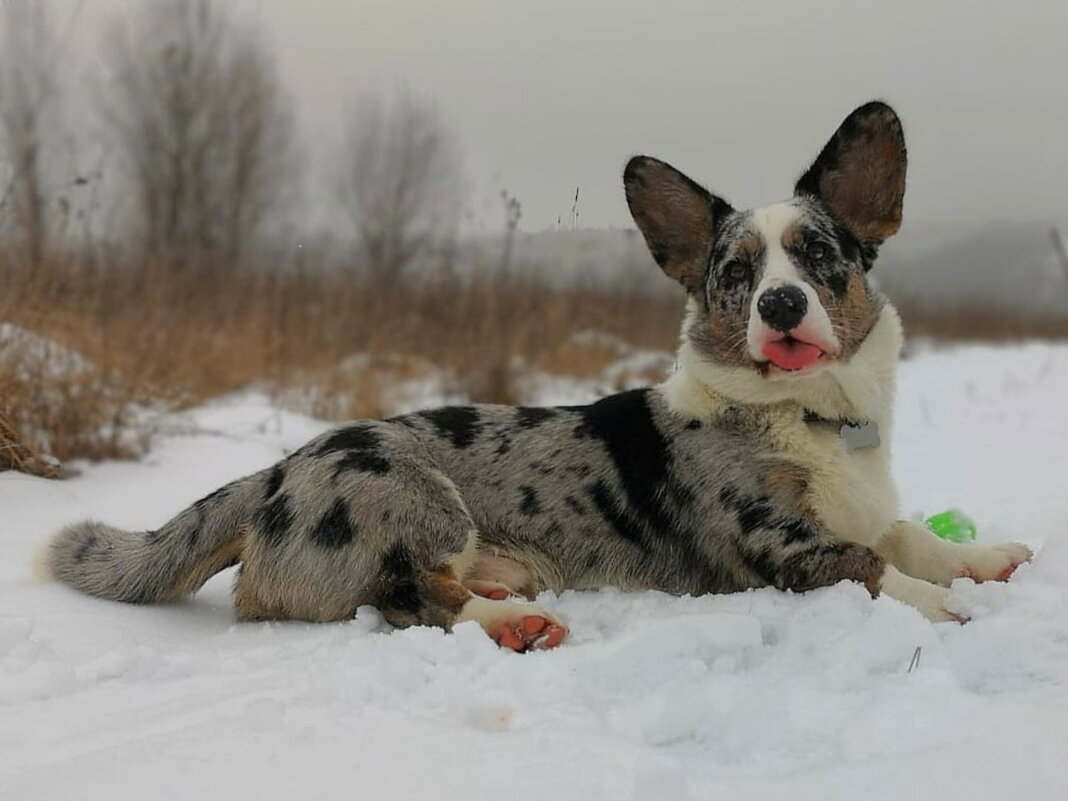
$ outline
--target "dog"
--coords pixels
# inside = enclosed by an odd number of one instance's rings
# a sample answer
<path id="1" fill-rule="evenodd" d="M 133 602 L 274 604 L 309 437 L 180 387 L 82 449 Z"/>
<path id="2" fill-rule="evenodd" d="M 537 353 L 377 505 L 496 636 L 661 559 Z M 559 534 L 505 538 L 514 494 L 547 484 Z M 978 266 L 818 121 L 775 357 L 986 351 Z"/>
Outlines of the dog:
<path id="1" fill-rule="evenodd" d="M 233 589 L 238 620 L 348 620 L 362 604 L 374 605 L 396 627 L 417 624 L 445 627 L 475 620 L 500 646 L 518 651 L 557 646 L 568 634 L 565 623 L 529 602 L 543 590 L 615 588 L 698 595 L 769 586 L 797 592 L 850 580 L 913 606 L 933 621 L 964 620 L 947 608 L 948 586 L 956 577 L 1005 581 L 1032 553 L 1018 543 L 987 547 L 943 541 L 919 525 L 900 519 L 889 454 L 896 365 L 903 339 L 899 315 L 868 279 L 880 245 L 900 227 L 907 161 L 902 124 L 889 105 L 872 101 L 850 113 L 784 202 L 741 212 L 662 161 L 641 155 L 628 161 L 623 176 L 627 202 L 656 263 L 687 292 L 677 370 L 660 386 L 617 393 L 587 406 L 540 408 L 491 405 L 455 406 L 344 425 L 315 439 L 274 466 L 216 490 L 155 531 L 125 532 L 90 520 L 61 530 L 47 546 L 46 565 L 52 577 L 91 595 L 133 603 L 168 603 L 194 592 L 220 570 L 241 563 Z"/>

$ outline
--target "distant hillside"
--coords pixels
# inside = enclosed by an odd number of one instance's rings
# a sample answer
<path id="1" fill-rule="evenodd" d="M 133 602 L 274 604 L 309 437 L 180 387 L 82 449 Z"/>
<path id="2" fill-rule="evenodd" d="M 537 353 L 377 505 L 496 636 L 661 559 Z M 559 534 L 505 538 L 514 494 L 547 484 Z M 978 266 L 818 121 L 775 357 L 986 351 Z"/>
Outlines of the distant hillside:
<path id="1" fill-rule="evenodd" d="M 1034 315 L 1068 317 L 1068 278 L 1053 246 L 1050 225 L 1029 222 L 989 224 L 975 229 L 952 241 L 927 249 L 914 250 L 905 255 L 889 251 L 878 267 L 877 276 L 881 286 L 891 297 L 907 304 L 939 308 L 966 306 L 1008 310 Z"/>

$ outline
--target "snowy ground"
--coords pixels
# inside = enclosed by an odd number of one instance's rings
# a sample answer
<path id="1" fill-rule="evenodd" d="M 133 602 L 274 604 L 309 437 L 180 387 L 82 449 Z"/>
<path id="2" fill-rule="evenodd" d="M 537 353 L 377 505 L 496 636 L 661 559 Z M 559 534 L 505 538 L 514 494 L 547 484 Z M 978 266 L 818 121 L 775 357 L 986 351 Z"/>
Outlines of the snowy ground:
<path id="1" fill-rule="evenodd" d="M 450 635 L 424 628 L 393 632 L 367 608 L 351 624 L 233 624 L 225 573 L 190 602 L 154 609 L 107 603 L 28 581 L 26 566 L 37 543 L 61 524 L 90 515 L 133 528 L 154 527 L 184 505 L 236 476 L 263 467 L 323 428 L 320 423 L 273 409 L 257 395 L 235 399 L 167 420 L 170 429 L 143 462 L 82 465 L 79 478 L 58 482 L 0 473 L 0 799 L 440 799 L 928 799 L 1062 799 L 1068 789 L 1068 347 L 1031 346 L 1017 349 L 974 348 L 922 353 L 903 366 L 895 458 L 907 515 L 960 505 L 980 522 L 983 541 L 1022 540 L 1039 550 L 1035 565 L 1023 567 L 1009 585 L 956 583 L 956 603 L 975 617 L 967 626 L 929 624 L 911 609 L 846 584 L 796 597 L 768 590 L 699 599 L 603 591 L 542 598 L 571 621 L 572 640 L 558 651 L 522 656 L 499 650 L 471 623 Z M 582 388 L 555 385 L 546 391 L 572 403 Z M 918 647 L 919 667 L 907 670 Z"/>

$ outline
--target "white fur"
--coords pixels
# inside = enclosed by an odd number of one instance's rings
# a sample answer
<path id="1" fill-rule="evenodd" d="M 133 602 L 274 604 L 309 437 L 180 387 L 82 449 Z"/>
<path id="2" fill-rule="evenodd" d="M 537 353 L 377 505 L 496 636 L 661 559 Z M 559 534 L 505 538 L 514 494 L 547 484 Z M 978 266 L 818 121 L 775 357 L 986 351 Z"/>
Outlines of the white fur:
<path id="1" fill-rule="evenodd" d="M 757 303 L 761 295 L 769 289 L 789 285 L 799 288 L 805 296 L 807 303 L 807 312 L 798 328 L 805 330 L 830 352 L 837 352 L 839 345 L 828 314 L 822 305 L 814 288 L 804 280 L 783 246 L 783 237 L 789 227 L 796 223 L 801 215 L 797 206 L 791 203 L 780 203 L 756 209 L 752 212 L 753 225 L 764 240 L 766 259 L 763 275 L 752 296 L 748 326 L 747 338 L 750 354 L 754 360 L 763 361 L 762 346 L 774 333 L 763 321 L 757 310 Z"/>
<path id="2" fill-rule="evenodd" d="M 708 361 L 684 338 L 678 353 L 678 370 L 659 388 L 669 406 L 684 416 L 711 420 L 729 403 L 766 407 L 772 444 L 778 454 L 804 466 L 810 473 L 809 498 L 818 517 L 835 538 L 874 547 L 889 561 L 881 583 L 883 593 L 920 609 L 931 621 L 961 620 L 945 609 L 949 591 L 943 586 L 964 574 L 980 580 L 992 579 L 1032 556 L 1025 546 L 1010 544 L 991 547 L 965 546 L 944 542 L 921 527 L 898 520 L 898 496 L 890 471 L 890 446 L 896 368 L 903 338 L 898 312 L 887 302 L 866 340 L 848 362 L 832 362 L 811 376 L 766 378 L 752 368 L 728 367 Z M 827 426 L 814 426 L 803 421 L 806 408 L 825 418 L 873 419 L 879 426 L 882 445 L 847 453 L 837 432 Z"/>
<path id="3" fill-rule="evenodd" d="M 896 365 L 902 342 L 901 326 L 896 311 L 887 303 L 867 339 L 847 363 L 831 363 L 812 376 L 769 379 L 750 368 L 720 366 L 702 358 L 697 350 L 684 340 L 678 355 L 679 370 L 660 388 L 671 408 L 699 419 L 711 419 L 726 403 L 738 402 L 767 408 L 774 445 L 783 456 L 804 465 L 811 473 L 810 492 L 815 511 L 833 535 L 841 539 L 871 546 L 893 525 L 898 513 L 897 495 L 890 473 L 890 432 Z M 803 421 L 806 408 L 826 418 L 871 419 L 879 425 L 882 446 L 846 453 L 837 432 L 828 427 L 812 426 Z"/>
<path id="4" fill-rule="evenodd" d="M 882 432 L 889 433 L 897 363 L 902 343 L 901 321 L 892 306 L 886 304 L 872 330 L 857 352 L 848 362 L 830 362 L 816 372 L 803 376 L 782 375 L 766 378 L 752 368 L 724 366 L 707 360 L 684 337 L 677 355 L 678 370 L 661 388 L 672 407 L 706 420 L 718 411 L 720 402 L 710 405 L 706 394 L 712 389 L 712 396 L 750 405 L 765 406 L 788 403 L 809 409 L 826 418 L 875 419 Z M 696 312 L 696 300 L 688 301 L 688 316 Z"/>
<path id="5" fill-rule="evenodd" d="M 930 620 L 937 622 L 961 620 L 963 618 L 948 611 L 947 607 L 950 591 L 946 588 L 907 575 L 891 565 L 888 565 L 882 578 L 881 585 L 882 590 L 886 595 L 915 607 Z"/>
<path id="6" fill-rule="evenodd" d="M 31 577 L 34 583 L 49 583 L 55 580 L 49 565 L 49 558 L 53 542 L 58 536 L 58 532 L 47 539 L 36 548 L 31 558 Z"/>
<path id="7" fill-rule="evenodd" d="M 909 521 L 900 521 L 878 542 L 877 549 L 894 564 L 909 575 L 930 582 L 947 586 L 956 578 L 967 577 L 979 581 L 996 580 L 1031 558 L 1031 551 L 1025 546 L 1014 543 L 989 546 L 949 542 L 938 537 L 925 527 Z"/>

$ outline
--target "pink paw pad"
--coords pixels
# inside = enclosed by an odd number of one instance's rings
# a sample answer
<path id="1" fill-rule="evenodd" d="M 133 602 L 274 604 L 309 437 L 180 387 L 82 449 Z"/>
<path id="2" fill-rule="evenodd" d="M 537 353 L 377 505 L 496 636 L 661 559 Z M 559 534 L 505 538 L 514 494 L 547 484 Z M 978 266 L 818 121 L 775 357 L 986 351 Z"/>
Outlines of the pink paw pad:
<path id="1" fill-rule="evenodd" d="M 565 638 L 567 631 L 564 627 L 540 616 L 529 615 L 524 617 L 517 623 L 505 623 L 500 626 L 495 639 L 500 646 L 519 652 L 523 652 L 533 649 L 545 649 L 557 647 Z"/>
<path id="2" fill-rule="evenodd" d="M 1019 566 L 1025 562 L 1021 561 L 1015 561 L 1011 563 L 995 577 L 995 580 L 1001 582 L 1007 582 Z"/>

